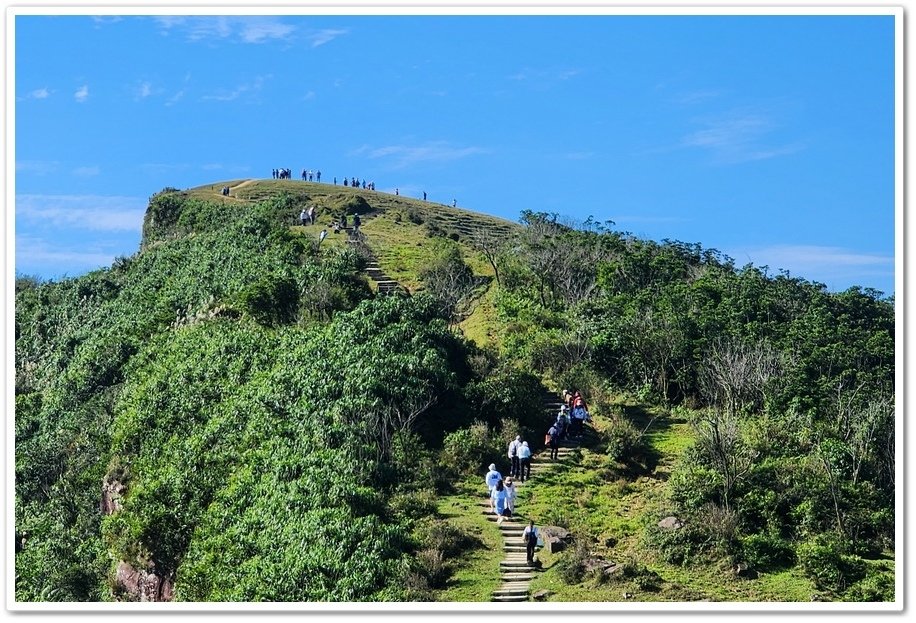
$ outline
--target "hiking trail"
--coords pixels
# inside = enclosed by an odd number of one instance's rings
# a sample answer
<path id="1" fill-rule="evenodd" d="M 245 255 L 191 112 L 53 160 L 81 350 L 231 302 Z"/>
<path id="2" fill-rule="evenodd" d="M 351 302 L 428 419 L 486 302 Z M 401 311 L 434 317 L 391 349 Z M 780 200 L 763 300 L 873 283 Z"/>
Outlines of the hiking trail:
<path id="1" fill-rule="evenodd" d="M 500 576 L 502 583 L 493 593 L 491 602 L 522 602 L 529 601 L 530 582 L 541 569 L 535 553 L 535 564 L 527 563 L 526 546 L 523 539 L 523 532 L 530 518 L 521 512 L 503 520 L 499 526 L 502 537 L 504 558 L 500 563 Z M 512 478 L 519 493 L 527 485 L 548 471 L 564 467 L 565 461 L 575 449 L 582 445 L 581 440 L 569 439 L 560 441 L 557 460 L 551 460 L 549 446 L 532 455 L 531 466 L 531 477 L 523 483 L 520 479 Z M 553 417 L 564 403 L 555 393 L 545 393 L 542 400 L 544 412 Z M 491 512 L 489 500 L 482 500 L 479 504 L 488 521 L 497 522 L 499 518 Z M 536 520 L 535 524 L 540 534 L 541 527 Z M 519 508 L 520 495 L 516 500 L 516 508 Z M 583 432 L 585 437 L 589 435 L 587 427 Z M 542 548 L 537 545 L 535 552 Z"/>

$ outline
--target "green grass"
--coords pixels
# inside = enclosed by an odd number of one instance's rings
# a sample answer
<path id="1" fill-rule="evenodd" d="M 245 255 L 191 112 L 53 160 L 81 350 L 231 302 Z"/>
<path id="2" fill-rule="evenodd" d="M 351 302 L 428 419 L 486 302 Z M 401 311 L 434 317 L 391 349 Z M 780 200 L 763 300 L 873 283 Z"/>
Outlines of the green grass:
<path id="1" fill-rule="evenodd" d="M 502 538 L 495 523 L 487 521 L 477 505 L 477 500 L 482 499 L 479 478 L 472 482 L 461 483 L 457 494 L 439 499 L 438 513 L 455 526 L 477 537 L 484 543 L 484 547 L 466 552 L 460 560 L 452 561 L 456 568 L 445 589 L 437 592 L 437 601 L 461 602 L 474 602 L 489 601 L 492 593 L 500 585 L 499 563 L 503 559 L 502 548 Z"/>

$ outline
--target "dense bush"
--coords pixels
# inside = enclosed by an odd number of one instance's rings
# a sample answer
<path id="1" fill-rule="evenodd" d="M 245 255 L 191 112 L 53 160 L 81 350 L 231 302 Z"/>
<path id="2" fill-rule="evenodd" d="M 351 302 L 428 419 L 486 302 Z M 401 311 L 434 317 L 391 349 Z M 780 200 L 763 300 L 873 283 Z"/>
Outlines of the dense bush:
<path id="1" fill-rule="evenodd" d="M 866 565 L 860 557 L 847 554 L 847 544 L 834 535 L 825 534 L 800 544 L 795 552 L 800 566 L 806 575 L 813 580 L 818 587 L 838 594 L 866 576 Z"/>

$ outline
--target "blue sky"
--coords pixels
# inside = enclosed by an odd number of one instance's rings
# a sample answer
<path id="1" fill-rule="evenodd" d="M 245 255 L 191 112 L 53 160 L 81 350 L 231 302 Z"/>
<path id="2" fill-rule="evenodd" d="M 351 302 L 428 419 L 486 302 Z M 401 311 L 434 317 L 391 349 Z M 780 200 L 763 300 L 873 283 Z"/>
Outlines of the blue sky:
<path id="1" fill-rule="evenodd" d="M 15 17 L 15 272 L 51 278 L 77 275 L 137 251 L 147 197 L 167 186 L 183 188 L 237 178 L 270 177 L 272 167 L 320 169 L 324 180 L 354 176 L 374 181 L 379 190 L 430 199 L 516 220 L 523 209 L 554 212 L 575 220 L 590 216 L 645 238 L 697 242 L 731 255 L 739 266 L 751 262 L 824 283 L 833 291 L 857 285 L 894 293 L 894 18 L 890 16 L 518 16 L 20 16 Z"/>

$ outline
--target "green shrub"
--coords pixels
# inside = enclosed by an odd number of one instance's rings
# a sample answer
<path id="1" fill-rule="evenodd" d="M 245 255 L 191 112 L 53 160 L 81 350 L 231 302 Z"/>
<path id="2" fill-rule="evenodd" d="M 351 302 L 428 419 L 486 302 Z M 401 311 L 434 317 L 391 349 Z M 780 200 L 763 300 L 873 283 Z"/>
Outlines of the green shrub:
<path id="1" fill-rule="evenodd" d="M 893 575 L 888 573 L 874 572 L 870 571 L 865 578 L 857 582 L 850 587 L 843 596 L 844 600 L 859 602 L 882 602 L 893 601 L 895 597 L 895 588 Z"/>
<path id="2" fill-rule="evenodd" d="M 836 535 L 824 533 L 799 545 L 796 550 L 798 562 L 804 572 L 819 588 L 839 593 L 865 576 L 866 569 L 864 561 L 860 557 L 847 554 L 847 545 Z"/>
<path id="3" fill-rule="evenodd" d="M 791 566 L 795 561 L 795 553 L 790 543 L 780 537 L 767 533 L 759 533 L 744 537 L 741 541 L 741 553 L 744 560 L 755 568 L 763 570 L 776 569 Z"/>
<path id="4" fill-rule="evenodd" d="M 449 433 L 444 439 L 440 462 L 443 469 L 448 473 L 455 475 L 467 475 L 481 473 L 489 463 L 494 462 L 495 458 L 502 455 L 500 441 L 487 424 L 477 421 L 470 426 Z"/>
<path id="5" fill-rule="evenodd" d="M 610 424 L 602 433 L 602 440 L 605 445 L 608 458 L 615 462 L 628 462 L 645 454 L 646 447 L 639 430 L 628 421 L 624 419 L 614 417 Z"/>
<path id="6" fill-rule="evenodd" d="M 242 290 L 239 294 L 239 298 L 242 309 L 250 316 L 260 324 L 267 326 L 292 322 L 295 318 L 297 312 L 299 300 L 299 292 L 295 282 L 292 278 L 267 275 Z"/>
<path id="7" fill-rule="evenodd" d="M 571 585 L 580 583 L 584 579 L 586 572 L 586 564 L 590 554 L 588 547 L 583 543 L 578 543 L 575 547 L 562 553 L 559 560 L 554 564 L 560 579 L 566 583 Z"/>

